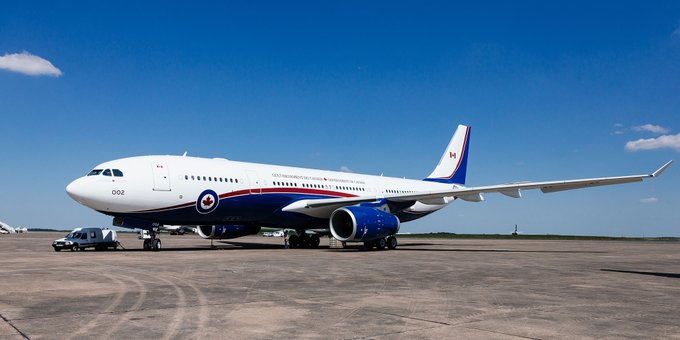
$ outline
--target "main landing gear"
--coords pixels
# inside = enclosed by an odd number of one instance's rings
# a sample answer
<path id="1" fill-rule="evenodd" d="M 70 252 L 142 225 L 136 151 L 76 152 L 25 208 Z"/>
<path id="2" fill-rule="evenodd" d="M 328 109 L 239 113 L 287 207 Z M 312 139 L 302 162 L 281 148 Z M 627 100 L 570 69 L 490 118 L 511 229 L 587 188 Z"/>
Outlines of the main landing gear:
<path id="1" fill-rule="evenodd" d="M 152 230 L 148 232 L 150 238 L 144 239 L 143 244 L 143 249 L 147 251 L 157 251 L 161 250 L 161 241 L 158 237 L 158 233 L 156 230 Z"/>
<path id="2" fill-rule="evenodd" d="M 364 242 L 364 248 L 369 250 L 374 248 L 378 250 L 383 250 L 387 248 L 391 250 L 395 250 L 398 244 L 396 236 L 390 235 L 391 236 L 370 241 Z"/>
<path id="3" fill-rule="evenodd" d="M 313 234 L 309 235 L 303 230 L 296 230 L 297 235 L 292 235 L 289 237 L 288 242 L 290 248 L 317 248 L 320 243 L 320 238 L 317 234 Z"/>

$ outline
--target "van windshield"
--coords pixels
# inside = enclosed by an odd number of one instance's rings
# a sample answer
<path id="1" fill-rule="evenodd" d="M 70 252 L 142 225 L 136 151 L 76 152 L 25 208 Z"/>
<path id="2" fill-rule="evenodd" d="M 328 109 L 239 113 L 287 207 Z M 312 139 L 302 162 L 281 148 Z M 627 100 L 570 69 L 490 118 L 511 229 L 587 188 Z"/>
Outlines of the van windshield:
<path id="1" fill-rule="evenodd" d="M 71 232 L 73 233 L 69 233 L 66 237 L 67 238 L 80 238 L 82 234 L 81 232 Z"/>

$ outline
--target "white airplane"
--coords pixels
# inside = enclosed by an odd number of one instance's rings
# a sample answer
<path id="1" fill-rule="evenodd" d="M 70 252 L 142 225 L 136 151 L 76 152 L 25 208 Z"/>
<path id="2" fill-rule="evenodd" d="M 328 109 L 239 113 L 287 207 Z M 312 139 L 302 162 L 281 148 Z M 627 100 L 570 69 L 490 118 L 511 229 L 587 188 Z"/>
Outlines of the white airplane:
<path id="1" fill-rule="evenodd" d="M 81 204 L 102 213 L 112 216 L 114 226 L 148 230 L 151 238 L 143 242 L 146 250 L 159 250 L 161 246 L 158 231 L 165 225 L 179 225 L 194 226 L 198 234 L 205 239 L 233 238 L 257 233 L 261 227 L 288 228 L 298 231 L 288 239 L 291 247 L 316 247 L 319 243 L 319 233 L 330 233 L 341 242 L 363 242 L 367 248 L 396 248 L 400 223 L 417 219 L 441 209 L 457 199 L 475 202 L 484 201 L 483 193 L 495 192 L 515 198 L 521 198 L 521 190 L 538 189 L 545 193 L 589 187 L 635 182 L 660 175 L 673 161 L 670 161 L 651 174 L 543 182 L 523 182 L 477 187 L 464 187 L 465 181 L 471 127 L 459 125 L 434 171 L 425 180 L 415 180 L 291 167 L 182 156 L 146 156 L 126 158 L 106 162 L 97 166 L 85 176 L 75 180 L 66 187 L 68 195 Z M 305 230 L 314 230 L 318 232 L 309 234 Z"/>
<path id="2" fill-rule="evenodd" d="M 20 227 L 14 228 L 7 224 L 1 221 L 0 222 L 0 234 L 20 233 L 24 233 L 27 232 L 27 228 L 23 227 Z"/>

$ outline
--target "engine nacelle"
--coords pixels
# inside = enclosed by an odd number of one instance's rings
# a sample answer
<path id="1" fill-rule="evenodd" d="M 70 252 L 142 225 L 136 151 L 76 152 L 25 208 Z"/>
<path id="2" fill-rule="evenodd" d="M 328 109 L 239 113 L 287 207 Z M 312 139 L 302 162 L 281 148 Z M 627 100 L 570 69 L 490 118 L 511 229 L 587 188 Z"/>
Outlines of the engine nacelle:
<path id="1" fill-rule="evenodd" d="M 336 209 L 332 214 L 330 220 L 330 229 L 334 238 L 344 242 L 364 242 L 373 240 L 396 234 L 399 229 L 399 219 L 394 215 L 374 208 L 357 206 L 350 206 Z"/>
<path id="2" fill-rule="evenodd" d="M 261 229 L 259 226 L 243 225 L 202 225 L 197 227 L 197 231 L 200 237 L 207 239 L 225 239 L 236 238 L 249 235 L 257 234 Z"/>

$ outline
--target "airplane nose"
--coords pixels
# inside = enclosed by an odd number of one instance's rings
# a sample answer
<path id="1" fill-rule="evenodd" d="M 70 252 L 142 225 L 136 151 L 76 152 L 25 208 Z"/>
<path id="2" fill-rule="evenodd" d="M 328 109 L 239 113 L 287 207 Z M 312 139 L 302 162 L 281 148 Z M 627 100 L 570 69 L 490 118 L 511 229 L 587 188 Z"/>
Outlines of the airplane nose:
<path id="1" fill-rule="evenodd" d="M 67 194 L 73 199 L 79 202 L 81 202 L 83 197 L 83 184 L 81 179 L 77 179 L 67 185 L 66 190 Z"/>

